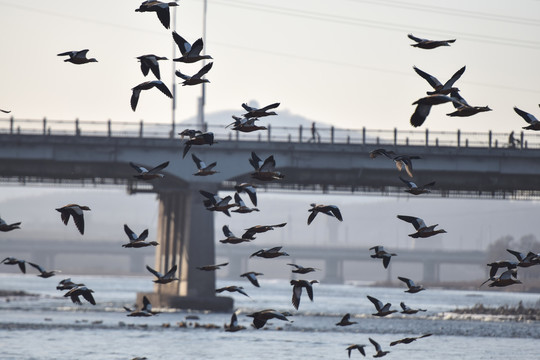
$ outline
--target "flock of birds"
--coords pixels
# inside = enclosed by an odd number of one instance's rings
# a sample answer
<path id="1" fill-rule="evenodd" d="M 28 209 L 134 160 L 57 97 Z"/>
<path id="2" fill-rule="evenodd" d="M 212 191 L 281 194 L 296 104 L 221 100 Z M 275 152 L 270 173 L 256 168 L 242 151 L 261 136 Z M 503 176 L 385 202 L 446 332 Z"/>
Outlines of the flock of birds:
<path id="1" fill-rule="evenodd" d="M 417 106 L 410 120 L 411 126 L 418 127 L 424 123 L 432 106 L 452 102 L 456 110 L 447 116 L 469 116 L 492 109 L 488 107 L 470 106 L 460 95 L 454 84 L 465 72 L 465 65 L 443 84 L 435 77 L 414 66 L 415 71 L 433 87 L 433 91 L 428 91 L 426 96 L 414 102 Z M 248 182 L 235 185 L 234 202 L 231 196 L 222 197 L 201 189 L 203 205 L 207 210 L 221 212 L 230 217 L 232 212 L 245 214 L 257 211 L 256 185 Z M 522 254 L 512 250 L 507 250 L 516 257 L 518 261 L 502 260 L 487 264 L 490 268 L 489 287 L 500 287 L 521 283 L 517 278 L 517 268 L 540 264 L 540 254 Z M 151 71 L 157 80 L 143 82 L 133 87 L 130 103 L 134 112 L 137 107 L 141 91 L 156 88 L 172 99 L 172 93 L 160 79 L 159 61 L 168 59 L 152 54 L 137 56 L 144 77 Z M 256 124 L 259 118 L 278 114 L 271 110 L 279 107 L 279 102 L 260 108 L 254 108 L 242 103 L 245 113 L 241 116 L 232 116 L 235 121 L 228 125 L 233 131 L 250 132 L 267 129 Z M 282 180 L 285 175 L 276 170 L 276 162 L 272 154 L 263 160 L 252 151 L 249 161 L 254 170 L 250 177 L 261 182 Z M 190 64 L 213 58 L 203 54 L 203 41 L 201 37 L 191 44 L 173 30 L 172 36 L 182 55 L 172 61 Z M 255 235 L 286 226 L 286 222 L 272 225 L 256 225 L 245 230 L 242 236 L 237 238 L 226 224 L 222 228 L 225 239 L 219 240 L 222 244 L 238 244 L 255 240 Z M 61 280 L 56 289 L 67 291 L 64 295 L 77 304 L 81 304 L 80 296 L 93 305 L 97 304 L 91 290 L 83 283 L 73 283 L 70 278 Z M 84 211 L 90 211 L 90 207 L 73 204 L 69 204 L 56 209 L 61 215 L 62 222 L 67 226 L 71 217 L 81 236 L 85 231 Z M 189 128 L 179 133 L 181 139 L 188 137 L 184 144 L 183 159 L 193 145 L 211 145 L 216 143 L 213 133 Z M 406 215 L 396 215 L 399 219 L 413 225 L 415 232 L 408 236 L 415 238 L 427 238 L 447 231 L 441 229 L 435 229 L 436 225 L 427 226 L 422 218 Z M 142 3 L 136 12 L 155 12 L 160 21 L 167 30 L 170 26 L 169 8 L 179 4 L 148 0 Z M 394 161 L 399 171 L 404 168 L 409 177 L 413 177 L 412 159 L 421 159 L 417 156 L 401 155 L 382 149 L 375 149 L 369 154 L 372 159 L 383 156 Z M 299 310 L 302 293 L 304 288 L 310 300 L 314 300 L 314 286 L 319 280 L 294 279 L 289 282 L 292 287 L 292 306 Z M 289 312 L 280 312 L 273 309 L 265 309 L 246 315 L 253 318 L 252 326 L 257 329 L 264 327 L 269 319 L 288 321 Z M 169 165 L 168 161 L 149 169 L 130 161 L 130 166 L 137 172 L 134 178 L 144 181 L 154 181 L 164 177 L 161 171 Z M 311 203 L 308 212 L 307 225 L 311 224 L 319 213 L 344 221 L 338 206 Z M 138 235 L 125 224 L 124 230 L 130 241 L 122 247 L 129 248 L 138 248 L 160 245 L 155 241 L 148 241 L 148 228 Z M 176 71 L 184 86 L 191 86 L 210 82 L 204 76 L 211 70 L 213 63 L 208 63 L 192 76 Z M 423 49 L 434 49 L 441 46 L 450 46 L 455 40 L 432 40 L 419 38 L 409 34 L 409 38 L 416 42 L 411 46 Z M 156 284 L 165 284 L 179 280 L 176 274 L 178 265 L 174 265 L 163 274 L 147 265 L 147 270 L 154 275 Z M 64 61 L 79 65 L 98 61 L 94 58 L 87 58 L 88 49 L 78 51 L 66 51 L 57 56 L 69 56 Z M 197 169 L 193 176 L 210 176 L 216 173 L 216 161 L 208 164 L 192 153 L 192 159 Z M 149 299 L 144 297 L 140 309 L 124 308 L 130 317 L 147 317 L 160 313 L 153 311 Z M 405 191 L 413 195 L 428 194 L 435 181 L 419 186 L 412 181 L 399 177 L 407 187 Z M 384 317 L 397 312 L 391 305 L 368 295 L 376 310 L 373 316 Z M 249 256 L 270 259 L 289 255 L 279 246 L 268 249 L 260 249 Z M 391 258 L 398 255 L 385 251 L 383 244 L 369 248 L 375 252 L 370 257 L 382 260 L 384 269 L 388 268 Z M 517 108 L 515 110 L 529 125 L 523 129 L 540 130 L 540 122 L 532 115 Z M 408 278 L 399 275 L 398 279 L 406 284 L 408 293 L 417 293 L 426 289 Z M 320 269 L 289 263 L 292 273 L 305 275 Z M 250 297 L 242 286 L 232 285 L 216 289 L 216 293 L 235 292 Z M 1 263 L 8 265 L 18 265 L 22 272 L 26 273 L 26 261 L 7 256 Z M 256 289 L 260 287 L 257 277 L 264 275 L 254 270 L 239 275 L 250 281 Z M 243 330 L 235 312 L 225 330 L 230 333 Z M 0 218 L 0 231 L 5 232 L 20 229 L 21 222 L 9 224 Z M 39 271 L 38 277 L 47 278 L 55 275 L 58 270 L 47 271 L 37 264 L 27 263 Z M 375 349 L 374 357 L 382 357 L 388 354 L 373 338 L 368 339 Z M 432 334 L 424 334 L 417 337 L 409 337 L 391 342 L 390 346 L 409 343 Z M 196 266 L 199 271 L 217 271 L 229 263 Z M 354 349 L 365 355 L 365 344 L 353 344 L 346 348 L 349 358 Z M 414 309 L 401 302 L 401 314 L 416 314 L 427 309 Z M 346 314 L 335 326 L 347 326 L 354 325 L 350 314 Z M 248 196 L 255 207 L 247 207 L 241 196 L 242 192 Z M 495 276 L 500 268 L 507 268 L 501 275 Z"/>

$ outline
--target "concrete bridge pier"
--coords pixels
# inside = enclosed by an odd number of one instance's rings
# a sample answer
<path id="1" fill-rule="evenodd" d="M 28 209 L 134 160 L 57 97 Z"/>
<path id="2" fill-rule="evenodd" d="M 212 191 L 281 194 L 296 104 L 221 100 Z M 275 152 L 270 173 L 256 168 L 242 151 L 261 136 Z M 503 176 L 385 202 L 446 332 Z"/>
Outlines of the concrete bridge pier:
<path id="1" fill-rule="evenodd" d="M 423 266 L 423 281 L 425 282 L 432 283 L 436 283 L 440 282 L 440 265 L 438 262 L 430 261 L 424 261 Z"/>
<path id="2" fill-rule="evenodd" d="M 153 293 L 139 293 L 137 297 L 137 303 L 141 303 L 142 296 L 146 295 L 154 306 L 159 307 L 227 312 L 233 311 L 233 298 L 225 297 L 217 297 L 215 293 L 215 272 L 197 270 L 198 266 L 213 264 L 215 260 L 215 249 L 213 232 L 214 226 L 214 216 L 213 212 L 206 210 L 202 204 L 203 198 L 196 189 L 188 188 L 180 191 L 159 193 L 159 214 L 157 236 L 159 244 L 156 250 L 155 270 L 163 274 L 176 264 L 178 269 L 175 275 L 181 280 L 165 284 L 155 284 Z"/>
<path id="3" fill-rule="evenodd" d="M 324 283 L 337 284 L 344 284 L 343 267 L 343 261 L 338 259 L 325 259 L 325 277 L 323 281 Z"/>

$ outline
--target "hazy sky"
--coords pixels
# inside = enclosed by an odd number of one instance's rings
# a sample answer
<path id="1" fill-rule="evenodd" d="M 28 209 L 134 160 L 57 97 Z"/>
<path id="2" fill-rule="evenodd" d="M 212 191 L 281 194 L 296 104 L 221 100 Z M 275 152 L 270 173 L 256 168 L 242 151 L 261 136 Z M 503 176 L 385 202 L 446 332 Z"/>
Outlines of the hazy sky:
<path id="1" fill-rule="evenodd" d="M 343 128 L 410 129 L 409 119 L 415 107 L 410 104 L 431 89 L 427 82 L 413 72 L 413 64 L 444 82 L 464 64 L 468 68 L 457 84 L 463 97 L 472 105 L 489 105 L 494 111 L 463 119 L 446 117 L 454 108 L 447 104 L 434 109 L 424 125 L 432 130 L 493 131 L 503 132 L 518 131 L 526 123 L 511 110 L 516 106 L 539 116 L 540 50 L 540 1 L 528 0 L 505 1 L 499 0 L 436 2 L 395 0 L 308 0 L 286 1 L 208 0 L 206 51 L 216 62 L 207 77 L 211 82 L 207 87 L 206 112 L 230 109 L 241 115 L 242 102 L 255 100 L 261 105 L 281 101 L 280 109 Z M 171 31 L 164 28 L 153 13 L 135 13 L 140 1 L 122 1 L 96 0 L 88 2 L 68 0 L 40 1 L 0 0 L 0 17 L 2 57 L 0 71 L 0 108 L 10 110 L 15 118 L 40 119 L 62 119 L 139 121 L 169 123 L 171 118 L 170 101 L 156 89 L 142 93 L 136 113 L 129 106 L 132 87 L 154 76 L 142 76 L 136 56 L 152 53 L 171 58 L 173 46 Z M 177 9 L 177 32 L 191 42 L 202 36 L 203 0 L 181 0 Z M 177 120 L 181 121 L 195 115 L 201 87 L 177 87 Z M 420 37 L 439 39 L 458 39 L 451 47 L 426 50 L 411 47 L 408 32 Z M 66 64 L 57 53 L 90 48 L 89 56 L 97 58 L 99 62 L 83 65 Z M 162 79 L 171 87 L 172 79 L 172 61 L 161 61 Z M 176 67 L 184 73 L 194 74 L 201 64 L 181 64 Z"/>

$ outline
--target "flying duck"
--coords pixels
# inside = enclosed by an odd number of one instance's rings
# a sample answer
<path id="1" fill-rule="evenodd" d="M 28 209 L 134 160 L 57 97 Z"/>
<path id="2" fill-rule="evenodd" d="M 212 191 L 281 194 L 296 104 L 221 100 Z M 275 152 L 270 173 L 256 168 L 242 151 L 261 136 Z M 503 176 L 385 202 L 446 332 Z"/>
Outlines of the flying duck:
<path id="1" fill-rule="evenodd" d="M 146 296 L 143 296 L 143 304 L 141 309 L 139 310 L 134 310 L 124 306 L 124 309 L 128 312 L 130 313 L 125 316 L 134 317 L 147 317 L 159 314 L 159 312 L 156 312 L 152 311 L 152 306 L 149 300 Z"/>
<path id="2" fill-rule="evenodd" d="M 26 274 L 26 267 L 25 265 L 26 261 L 24 260 L 20 260 L 13 257 L 7 257 L 0 262 L 1 263 L 8 265 L 18 265 L 22 273 Z"/>
<path id="3" fill-rule="evenodd" d="M 454 43 L 457 39 L 445 40 L 431 40 L 417 37 L 412 34 L 408 34 L 408 37 L 412 40 L 416 42 L 415 44 L 411 44 L 411 46 L 420 48 L 425 49 L 433 49 L 442 46 L 450 46 L 450 43 Z"/>
<path id="4" fill-rule="evenodd" d="M 433 236 L 440 233 L 446 233 L 445 229 L 441 229 L 435 230 L 434 228 L 439 225 L 437 224 L 427 227 L 423 219 L 416 217 L 410 216 L 398 215 L 397 217 L 402 220 L 411 223 L 418 232 L 411 234 L 407 235 L 414 238 L 425 238 Z"/>
<path id="5" fill-rule="evenodd" d="M 237 315 L 234 311 L 231 317 L 231 320 L 229 325 L 225 324 L 225 331 L 230 332 L 234 332 L 246 329 L 244 326 L 240 326 L 238 323 Z"/>
<path id="6" fill-rule="evenodd" d="M 422 312 L 426 312 L 428 310 L 422 309 L 413 309 L 408 306 L 403 302 L 401 302 L 400 305 L 403 311 L 401 311 L 401 313 L 406 314 L 415 314 L 420 311 Z"/>
<path id="7" fill-rule="evenodd" d="M 372 356 L 376 358 L 381 357 L 382 357 L 391 352 L 389 351 L 382 351 L 381 346 L 376 341 L 371 338 L 369 338 L 369 340 L 374 346 L 377 353 L 374 355 Z"/>
<path id="8" fill-rule="evenodd" d="M 316 271 L 317 270 L 321 270 L 316 268 L 310 267 L 304 267 L 300 265 L 290 263 L 286 265 L 294 266 L 292 267 L 296 268 L 291 271 L 294 273 L 305 274 Z"/>
<path id="9" fill-rule="evenodd" d="M 61 213 L 61 219 L 66 226 L 67 225 L 71 215 L 75 224 L 81 235 L 83 235 L 85 226 L 84 222 L 83 211 L 90 211 L 91 209 L 87 206 L 82 206 L 75 204 L 69 204 L 55 210 Z"/>
<path id="10" fill-rule="evenodd" d="M 253 318 L 253 325 L 256 329 L 260 329 L 261 328 L 265 325 L 268 320 L 273 319 L 278 319 L 284 321 L 290 321 L 283 314 L 272 309 L 268 309 L 260 311 L 245 315 Z"/>
<path id="11" fill-rule="evenodd" d="M 0 220 L 0 231 L 4 232 L 8 232 L 11 231 L 15 229 L 20 229 L 20 226 L 21 222 L 14 223 L 10 224 L 7 224 L 1 217 Z"/>
<path id="12" fill-rule="evenodd" d="M 421 157 L 419 156 L 397 155 L 399 156 L 394 157 L 393 159 L 395 163 L 398 170 L 398 171 L 402 171 L 403 167 L 407 173 L 411 178 L 413 177 L 412 170 L 413 170 L 412 161 L 414 159 L 421 159 Z"/>
<path id="13" fill-rule="evenodd" d="M 350 314 L 348 313 L 343 316 L 343 317 L 339 322 L 334 325 L 339 326 L 347 326 L 355 324 L 357 324 L 357 322 L 351 322 L 350 319 Z"/>
<path id="14" fill-rule="evenodd" d="M 421 70 L 415 66 L 413 66 L 414 71 L 423 78 L 433 87 L 434 91 L 428 91 L 426 95 L 430 95 L 439 94 L 448 95 L 452 92 L 456 92 L 460 90 L 452 86 L 461 76 L 464 72 L 467 66 L 464 66 L 455 73 L 444 85 L 435 77 Z"/>
<path id="15" fill-rule="evenodd" d="M 377 299 L 368 295 L 367 298 L 374 304 L 377 311 L 377 312 L 372 314 L 372 315 L 380 317 L 384 317 L 393 313 L 397 312 L 397 310 L 390 310 L 391 304 L 392 303 L 387 303 L 383 305 L 383 303 Z"/>
<path id="16" fill-rule="evenodd" d="M 364 348 L 367 345 L 353 344 L 346 348 L 346 349 L 348 352 L 348 354 L 349 358 L 350 358 L 352 350 L 358 349 L 357 350 L 364 356 L 366 356 Z"/>
<path id="17" fill-rule="evenodd" d="M 179 279 L 174 276 L 177 269 L 177 265 L 176 264 L 164 275 L 157 271 L 146 265 L 146 269 L 157 277 L 158 278 L 152 281 L 155 283 L 162 284 L 166 284 L 171 282 L 174 281 L 178 281 Z"/>
<path id="18" fill-rule="evenodd" d="M 270 249 L 261 249 L 250 255 L 250 259 L 251 258 L 255 256 L 265 258 L 273 258 L 281 256 L 288 256 L 290 255 L 285 252 L 279 251 L 283 248 L 280 245 L 279 247 L 275 247 Z"/>
<path id="19" fill-rule="evenodd" d="M 450 96 L 442 94 L 435 94 L 433 95 L 429 95 L 425 97 L 419 99 L 414 102 L 413 101 L 413 105 L 417 105 L 416 109 L 410 119 L 410 124 L 414 127 L 418 127 L 422 125 L 425 121 L 430 112 L 432 106 L 450 102 L 461 104 L 458 100 Z"/>
<path id="20" fill-rule="evenodd" d="M 491 111 L 492 109 L 487 106 L 470 106 L 467 102 L 456 90 L 452 91 L 450 96 L 459 102 L 452 102 L 456 110 L 454 112 L 446 114 L 447 116 L 454 117 L 468 117 L 476 114 L 482 112 Z"/>
<path id="21" fill-rule="evenodd" d="M 184 145 L 183 156 L 182 155 L 183 159 L 190 149 L 192 145 L 206 145 L 204 144 L 212 145 L 218 141 L 214 141 L 214 136 L 213 132 L 207 132 L 203 133 L 199 132 L 194 135 L 187 140 Z"/>
<path id="22" fill-rule="evenodd" d="M 265 274 L 261 273 L 250 271 L 252 272 L 247 272 L 240 275 L 240 277 L 246 277 L 254 286 L 259 287 L 260 287 L 257 277 L 257 276 L 261 276 Z"/>
<path id="23" fill-rule="evenodd" d="M 241 213 L 250 213 L 254 211 L 259 211 L 259 209 L 255 208 L 251 208 L 246 206 L 244 202 L 238 193 L 235 193 L 234 196 L 235 202 L 238 206 L 239 207 L 234 210 L 232 210 L 232 212 Z"/>
<path id="24" fill-rule="evenodd" d="M 139 84 L 131 89 L 132 91 L 132 95 L 130 101 L 131 107 L 134 112 L 136 110 L 139 99 L 140 94 L 142 90 L 147 90 L 151 89 L 155 87 L 168 97 L 172 98 L 173 96 L 167 86 L 160 80 L 154 80 L 152 81 L 147 81 Z"/>
<path id="25" fill-rule="evenodd" d="M 197 39 L 192 45 L 187 41 L 184 38 L 174 31 L 172 33 L 175 42 L 180 50 L 182 56 L 178 58 L 172 60 L 176 62 L 191 63 L 206 59 L 212 59 L 211 55 L 201 55 L 204 45 L 202 38 Z"/>
<path id="26" fill-rule="evenodd" d="M 264 126 L 259 126 L 254 123 L 260 119 L 256 118 L 246 118 L 238 117 L 233 115 L 232 117 L 235 121 L 232 123 L 226 126 L 226 128 L 232 126 L 232 130 L 248 133 L 260 130 L 267 130 L 268 128 Z"/>
<path id="27" fill-rule="evenodd" d="M 524 119 L 529 125 L 525 127 L 522 127 L 522 129 L 531 130 L 537 131 L 540 130 L 540 122 L 536 117 L 529 113 L 519 109 L 520 108 L 514 107 L 514 111 Z"/>
<path id="28" fill-rule="evenodd" d="M 213 194 L 203 190 L 199 190 L 200 194 L 207 198 L 202 201 L 207 210 L 223 212 L 226 215 L 230 217 L 229 209 L 239 205 L 235 203 L 229 204 L 229 201 L 233 198 L 229 195 L 224 198 L 219 197 L 217 194 Z"/>
<path id="29" fill-rule="evenodd" d="M 509 286 L 515 284 L 519 284 L 523 283 L 521 281 L 517 279 L 517 269 L 512 269 L 504 271 L 498 278 L 493 279 L 492 283 L 488 284 L 489 287 L 504 287 Z"/>
<path id="30" fill-rule="evenodd" d="M 175 72 L 176 76 L 177 76 L 184 80 L 182 83 L 183 86 L 189 86 L 196 85 L 204 83 L 208 83 L 211 82 L 207 79 L 203 79 L 202 77 L 212 68 L 214 62 L 210 62 L 202 67 L 197 73 L 191 76 L 183 74 L 178 70 Z"/>
<path id="31" fill-rule="evenodd" d="M 259 225 L 253 226 L 247 229 L 244 229 L 247 231 L 243 234 L 242 238 L 250 239 L 254 239 L 252 235 L 259 233 L 263 233 L 272 230 L 277 227 L 283 227 L 288 223 L 279 223 L 281 224 L 269 225 Z"/>
<path id="32" fill-rule="evenodd" d="M 236 244 L 244 242 L 249 242 L 256 238 L 252 238 L 254 237 L 248 239 L 244 238 L 239 238 L 234 235 L 227 225 L 224 225 L 222 229 L 223 232 L 227 239 L 219 240 L 221 243 Z"/>
<path id="33" fill-rule="evenodd" d="M 159 173 L 159 171 L 164 169 L 165 168 L 169 165 L 169 161 L 167 161 L 154 167 L 149 170 L 146 168 L 142 166 L 136 164 L 132 162 L 129 163 L 131 167 L 135 169 L 138 173 L 137 175 L 133 175 L 134 178 L 141 180 L 152 180 L 158 178 L 163 178 L 164 176 L 165 175 Z"/>
<path id="34" fill-rule="evenodd" d="M 382 259 L 383 261 L 383 265 L 385 269 L 389 267 L 388 266 L 390 262 L 392 256 L 397 256 L 397 254 L 393 253 L 389 253 L 385 251 L 383 246 L 375 246 L 368 249 L 370 250 L 374 250 L 375 253 L 371 255 L 370 254 L 371 258 L 375 258 Z"/>
<path id="35" fill-rule="evenodd" d="M 34 263 L 28 262 L 28 264 L 37 269 L 40 273 L 38 276 L 44 278 L 48 278 L 54 276 L 56 272 L 62 272 L 58 270 L 56 270 L 46 271 L 46 270 L 39 265 L 38 265 Z"/>
<path id="36" fill-rule="evenodd" d="M 409 189 L 403 190 L 413 195 L 418 195 L 428 193 L 432 192 L 427 188 L 435 185 L 435 181 L 425 184 L 420 187 L 415 183 L 404 179 L 400 176 L 399 179 L 404 183 L 405 183 L 408 188 Z"/>
<path id="37" fill-rule="evenodd" d="M 228 265 L 229 263 L 227 262 L 225 263 L 217 264 L 201 266 L 202 267 L 195 267 L 199 270 L 206 271 L 214 271 L 220 269 L 220 268 Z"/>
<path id="38" fill-rule="evenodd" d="M 422 338 L 431 336 L 433 334 L 426 334 L 416 337 L 409 337 L 394 341 L 390 343 L 390 346 L 394 346 L 398 344 L 408 344 L 412 342 Z"/>
<path id="39" fill-rule="evenodd" d="M 292 303 L 294 307 L 298 310 L 300 303 L 302 291 L 302 287 L 306 289 L 309 299 L 313 302 L 313 289 L 312 284 L 319 282 L 316 280 L 306 281 L 308 280 L 291 280 L 290 283 L 293 287 L 292 298 Z"/>
<path id="40" fill-rule="evenodd" d="M 247 193 L 250 198 L 250 199 L 254 206 L 258 206 L 257 205 L 256 186 L 252 184 L 248 183 L 242 183 L 234 187 L 237 193 Z"/>
<path id="41" fill-rule="evenodd" d="M 251 177 L 259 180 L 264 181 L 280 180 L 284 178 L 284 175 L 279 172 L 275 170 L 276 163 L 273 155 L 270 155 L 256 170 L 254 173 L 251 173 Z M 254 167 L 254 163 L 252 162 L 254 153 L 252 153 L 252 159 L 250 159 L 250 164 L 251 162 Z"/>
<path id="42" fill-rule="evenodd" d="M 399 277 L 398 275 L 398 279 L 406 283 L 406 284 L 408 288 L 409 289 L 404 292 L 412 293 L 416 293 L 426 289 L 422 286 L 420 285 L 415 285 L 415 283 L 410 279 L 403 277 Z"/>
<path id="43" fill-rule="evenodd" d="M 192 175 L 197 176 L 205 176 L 212 175 L 218 172 L 212 169 L 217 165 L 217 162 L 214 162 L 208 165 L 194 154 L 192 154 L 192 158 L 196 165 L 198 169 L 198 171 Z"/>
<path id="44" fill-rule="evenodd" d="M 250 297 L 249 296 L 246 292 L 243 291 L 243 287 L 235 286 L 227 286 L 217 289 L 216 288 L 216 293 L 220 293 L 224 291 L 233 292 L 237 292 L 246 296 L 246 297 Z"/>
<path id="45" fill-rule="evenodd" d="M 313 207 L 307 211 L 311 213 L 307 219 L 307 223 L 309 226 L 318 213 L 322 213 L 332 217 L 334 217 L 340 221 L 343 221 L 343 219 L 340 211 L 338 207 L 334 205 L 325 205 L 312 203 L 310 206 Z"/>
<path id="46" fill-rule="evenodd" d="M 75 51 L 69 51 L 58 54 L 56 55 L 59 56 L 69 56 L 69 58 L 65 59 L 64 62 L 70 62 L 77 65 L 84 64 L 92 62 L 96 62 L 98 61 L 94 58 L 87 58 L 86 56 L 89 49 L 83 49 L 85 50 Z"/>
<path id="47" fill-rule="evenodd" d="M 79 298 L 79 296 L 81 296 L 93 305 L 97 305 L 92 295 L 94 291 L 90 289 L 85 286 L 78 286 L 71 289 L 63 295 L 65 296 L 63 297 L 70 297 L 73 303 L 80 305 L 82 305 L 82 303 Z"/>
<path id="48" fill-rule="evenodd" d="M 268 116 L 273 115 L 278 115 L 273 111 L 269 112 L 268 110 L 270 110 L 276 108 L 281 104 L 279 103 L 274 103 L 261 108 L 257 108 L 251 107 L 246 103 L 242 103 L 242 107 L 248 112 L 242 115 L 247 118 L 256 118 Z"/>
<path id="49" fill-rule="evenodd" d="M 145 229 L 142 233 L 137 236 L 128 226 L 126 223 L 124 226 L 124 230 L 129 239 L 130 242 L 121 246 L 126 247 L 132 247 L 137 248 L 151 246 L 155 246 L 159 245 L 157 242 L 153 241 L 147 242 L 145 241 L 148 235 L 148 229 Z"/>
<path id="50" fill-rule="evenodd" d="M 513 261 L 503 260 L 499 260 L 501 261 L 497 261 L 487 264 L 488 267 L 490 267 L 489 279 L 483 282 L 480 286 L 480 287 L 490 280 L 495 280 L 495 276 L 497 273 L 499 268 L 504 268 L 506 266 L 507 270 L 516 269 L 518 265 L 518 263 Z"/>
<path id="51" fill-rule="evenodd" d="M 170 12 L 169 10 L 171 6 L 180 6 L 175 2 L 165 2 L 150 0 L 148 0 L 143 2 L 135 12 L 156 12 L 157 16 L 162 24 L 166 29 L 170 29 Z"/>
<path id="52" fill-rule="evenodd" d="M 144 76 L 147 76 L 150 70 L 151 70 L 155 77 L 160 80 L 160 72 L 158 60 L 169 60 L 165 57 L 161 57 L 153 54 L 148 54 L 146 55 L 142 55 L 137 57 L 140 63 L 141 69 Z"/>

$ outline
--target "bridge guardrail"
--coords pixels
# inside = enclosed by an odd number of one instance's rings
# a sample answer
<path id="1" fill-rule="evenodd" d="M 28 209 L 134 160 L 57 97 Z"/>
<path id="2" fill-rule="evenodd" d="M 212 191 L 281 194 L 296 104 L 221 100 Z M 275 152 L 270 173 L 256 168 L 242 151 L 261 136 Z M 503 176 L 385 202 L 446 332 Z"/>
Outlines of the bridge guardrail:
<path id="1" fill-rule="evenodd" d="M 423 130 L 392 130 L 370 129 L 346 129 L 331 127 L 318 126 L 314 134 L 311 127 L 285 127 L 267 125 L 268 129 L 251 133 L 240 133 L 226 128 L 222 125 L 205 124 L 203 131 L 212 131 L 217 141 L 222 140 L 280 142 L 308 142 L 346 144 L 371 144 L 383 146 L 402 145 L 432 146 L 469 147 L 498 148 L 540 148 L 540 134 L 522 131 L 518 134 L 514 134 L 515 141 L 513 147 L 509 140 L 510 134 L 494 132 L 431 131 L 427 128 Z M 66 135 L 119 137 L 173 138 L 185 128 L 199 129 L 197 125 L 191 124 L 177 124 L 174 130 L 171 123 L 153 123 L 118 121 L 60 120 L 40 119 L 16 119 L 12 117 L 0 119 L 0 134 Z"/>

